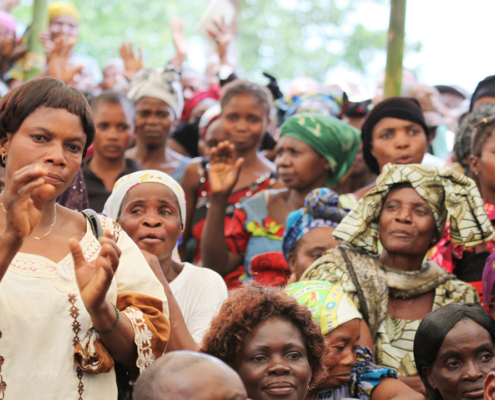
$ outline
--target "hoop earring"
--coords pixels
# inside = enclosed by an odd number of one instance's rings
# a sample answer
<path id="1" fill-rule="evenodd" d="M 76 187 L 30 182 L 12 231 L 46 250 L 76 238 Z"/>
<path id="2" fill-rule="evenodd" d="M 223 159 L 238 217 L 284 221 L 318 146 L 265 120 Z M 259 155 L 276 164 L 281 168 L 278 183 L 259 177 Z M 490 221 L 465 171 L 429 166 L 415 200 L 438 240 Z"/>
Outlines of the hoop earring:
<path id="1" fill-rule="evenodd" d="M 5 153 L 4 155 L 3 153 L 1 157 L 2 164 L 4 164 L 5 166 L 6 157 Z"/>

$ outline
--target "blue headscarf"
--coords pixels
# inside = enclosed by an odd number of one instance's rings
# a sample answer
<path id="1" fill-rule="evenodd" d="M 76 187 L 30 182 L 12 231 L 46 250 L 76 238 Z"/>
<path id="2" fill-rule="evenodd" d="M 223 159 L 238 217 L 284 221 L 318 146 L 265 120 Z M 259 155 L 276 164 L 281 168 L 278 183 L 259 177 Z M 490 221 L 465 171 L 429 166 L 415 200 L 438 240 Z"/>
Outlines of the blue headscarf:
<path id="1" fill-rule="evenodd" d="M 339 195 L 327 188 L 318 188 L 311 191 L 305 198 L 305 207 L 290 213 L 287 219 L 282 245 L 284 255 L 287 261 L 291 249 L 296 242 L 305 234 L 315 228 L 322 227 L 336 227 L 347 214 L 349 210 L 342 207 L 339 202 Z"/>

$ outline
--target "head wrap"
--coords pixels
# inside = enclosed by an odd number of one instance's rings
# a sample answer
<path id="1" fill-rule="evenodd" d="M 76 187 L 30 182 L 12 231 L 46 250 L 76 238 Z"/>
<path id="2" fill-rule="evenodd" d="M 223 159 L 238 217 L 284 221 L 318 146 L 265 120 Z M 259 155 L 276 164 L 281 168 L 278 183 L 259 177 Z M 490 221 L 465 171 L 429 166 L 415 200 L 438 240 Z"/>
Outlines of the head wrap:
<path id="1" fill-rule="evenodd" d="M 301 112 L 311 112 L 338 117 L 341 112 L 343 104 L 343 97 L 342 93 L 332 92 L 326 93 L 304 94 L 290 97 L 288 96 L 277 99 L 274 104 L 282 115 L 283 122 L 300 111 L 299 108 L 305 101 L 313 101 L 321 103 L 321 108 L 314 110 L 304 110 Z"/>
<path id="2" fill-rule="evenodd" d="M 356 128 L 352 127 L 333 117 L 310 113 L 302 113 L 294 116 L 287 120 L 283 125 L 280 133 L 280 137 L 287 136 L 297 139 L 307 144 L 328 161 L 331 169 L 327 182 L 327 186 L 330 187 L 337 183 L 349 170 L 353 164 L 360 145 L 359 132 Z"/>
<path id="3" fill-rule="evenodd" d="M 495 117 L 495 104 L 485 103 L 480 105 L 466 116 L 462 122 L 457 133 L 454 146 L 454 151 L 458 162 L 466 169 L 468 169 L 469 165 L 464 163 L 464 159 L 471 154 L 471 146 L 474 129 L 475 126 L 482 122 L 483 119 L 488 118 Z"/>
<path id="4" fill-rule="evenodd" d="M 103 214 L 115 221 L 117 221 L 121 211 L 121 205 L 126 194 L 134 187 L 143 183 L 158 183 L 170 188 L 177 198 L 180 210 L 181 221 L 183 226 L 185 225 L 186 217 L 186 211 L 185 194 L 181 186 L 172 177 L 165 173 L 157 170 L 141 170 L 121 177 L 115 184 L 111 194 L 104 205 Z"/>
<path id="5" fill-rule="evenodd" d="M 386 197 L 397 183 L 409 183 L 431 208 L 435 219 L 438 237 L 442 237 L 448 213 L 450 217 L 450 233 L 452 243 L 472 247 L 494 238 L 495 234 L 485 211 L 482 198 L 474 181 L 459 173 L 449 168 L 439 167 L 428 167 L 416 164 L 402 165 L 393 165 L 389 163 L 384 167 L 381 175 L 377 178 L 376 187 L 372 189 L 360 200 L 358 204 L 343 220 L 334 232 L 335 239 L 352 247 L 368 253 L 377 253 L 377 245 L 378 223 Z"/>
<path id="6" fill-rule="evenodd" d="M 52 19 L 62 15 L 71 17 L 75 19 L 79 23 L 81 19 L 80 14 L 77 8 L 72 4 L 68 2 L 62 1 L 57 1 L 59 2 L 54 2 L 48 5 L 47 10 L 48 8 L 48 14 L 50 22 Z"/>
<path id="7" fill-rule="evenodd" d="M 288 256 L 294 244 L 298 242 L 301 237 L 315 228 L 322 227 L 336 227 L 347 213 L 349 210 L 343 208 L 340 204 L 338 194 L 327 188 L 318 188 L 311 191 L 305 198 L 305 207 L 290 213 L 287 219 L 282 245 L 284 256 L 288 262 Z"/>
<path id="8" fill-rule="evenodd" d="M 460 97 L 464 99 L 466 99 L 468 96 L 467 92 L 463 89 L 457 86 L 445 85 L 435 85 L 434 87 L 438 90 L 440 94 L 452 94 Z"/>
<path id="9" fill-rule="evenodd" d="M 363 154 L 366 163 L 372 172 L 376 174 L 380 174 L 378 162 L 371 153 L 373 135 L 373 129 L 378 122 L 384 118 L 395 118 L 413 122 L 421 126 L 428 137 L 429 131 L 426 125 L 422 111 L 417 100 L 409 98 L 399 97 L 391 97 L 381 102 L 372 109 L 363 125 L 362 130 Z"/>
<path id="10" fill-rule="evenodd" d="M 199 124 L 199 132 L 200 136 L 204 139 L 207 130 L 212 123 L 220 117 L 221 112 L 221 108 L 220 104 L 215 104 L 205 111 L 205 112 L 200 119 Z"/>
<path id="11" fill-rule="evenodd" d="M 288 285 L 284 291 L 290 296 L 295 298 L 299 304 L 306 306 L 310 310 L 313 319 L 320 327 L 322 335 L 324 336 L 338 327 L 354 319 L 362 319 L 362 316 L 347 296 L 341 285 L 333 285 L 325 281 L 304 281 Z"/>
<path id="12" fill-rule="evenodd" d="M 486 307 L 493 302 L 493 292 L 495 281 L 495 253 L 492 253 L 487 259 L 484 269 L 482 279 L 483 302 Z"/>
<path id="13" fill-rule="evenodd" d="M 491 75 L 479 82 L 471 98 L 470 107 L 469 111 L 472 111 L 474 106 L 475 102 L 481 98 L 486 97 L 495 97 L 495 75 Z"/>
<path id="14" fill-rule="evenodd" d="M 204 90 L 198 91 L 193 94 L 191 98 L 184 102 L 184 106 L 181 117 L 181 122 L 185 121 L 189 119 L 191 113 L 196 106 L 198 106 L 201 101 L 205 99 L 210 98 L 218 101 L 220 98 L 220 89 L 217 85 Z"/>
<path id="15" fill-rule="evenodd" d="M 168 71 L 157 68 L 143 68 L 133 76 L 127 96 L 131 100 L 135 103 L 142 97 L 148 97 L 157 98 L 164 101 L 174 110 L 176 119 L 181 115 L 183 104 L 182 88 L 179 81 L 179 76 L 176 72 Z M 170 74 L 176 75 L 174 80 L 170 80 Z"/>
<path id="16" fill-rule="evenodd" d="M 412 86 L 409 90 L 407 96 L 416 99 L 419 103 L 424 116 L 427 127 L 437 127 L 443 123 L 444 105 L 439 91 L 435 87 L 431 87 L 426 85 L 417 83 Z"/>

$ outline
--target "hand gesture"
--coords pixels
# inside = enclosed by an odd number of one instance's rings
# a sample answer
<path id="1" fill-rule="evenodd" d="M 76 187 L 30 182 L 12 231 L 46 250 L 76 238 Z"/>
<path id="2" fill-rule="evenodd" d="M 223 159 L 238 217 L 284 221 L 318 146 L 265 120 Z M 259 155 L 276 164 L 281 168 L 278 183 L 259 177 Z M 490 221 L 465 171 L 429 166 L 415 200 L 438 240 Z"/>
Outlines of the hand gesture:
<path id="1" fill-rule="evenodd" d="M 211 149 L 209 161 L 210 166 L 208 170 L 211 195 L 217 195 L 230 196 L 240 174 L 240 169 L 244 159 L 240 158 L 234 162 L 233 158 L 234 146 L 227 141 L 219 143 L 217 147 Z"/>
<path id="2" fill-rule="evenodd" d="M 49 184 L 45 184 L 43 177 L 47 175 L 48 171 L 39 164 L 25 166 L 12 174 L 12 184 L 7 186 L 2 194 L 2 200 L 6 213 L 6 227 L 5 232 L 16 240 L 23 240 L 29 236 L 41 219 L 43 212 L 43 205 L 48 201 L 53 200 L 56 194 L 55 188 Z"/>
<path id="3" fill-rule="evenodd" d="M 113 239 L 110 230 L 106 229 L 104 237 L 100 238 L 101 248 L 96 260 L 90 262 L 85 259 L 80 245 L 77 239 L 73 238 L 69 239 L 69 245 L 73 257 L 75 269 L 75 273 L 81 297 L 87 310 L 90 314 L 104 305 L 106 295 L 118 266 L 121 251 Z"/>
<path id="4" fill-rule="evenodd" d="M 3 25 L 0 25 L 0 47 L 1 57 L 6 59 L 10 59 L 10 56 L 16 46 L 16 41 L 15 32 L 9 32 L 7 28 Z"/>
<path id="5" fill-rule="evenodd" d="M 73 80 L 75 75 L 83 69 L 83 66 L 79 66 L 75 68 L 69 68 L 69 58 L 72 47 L 76 44 L 74 38 L 65 39 L 60 37 L 55 39 L 53 47 L 47 56 L 48 62 L 47 70 L 49 75 L 67 84 L 71 83 Z"/>
<path id="6" fill-rule="evenodd" d="M 234 36 L 231 27 L 226 24 L 223 15 L 220 21 L 214 20 L 212 21 L 216 28 L 216 30 L 211 27 L 207 27 L 207 31 L 209 35 L 217 44 L 217 53 L 219 56 L 222 65 L 228 64 L 227 57 L 228 45 L 232 40 Z"/>
<path id="7" fill-rule="evenodd" d="M 124 75 L 128 81 L 131 81 L 134 75 L 139 71 L 144 68 L 142 50 L 141 46 L 138 50 L 139 57 L 137 59 L 135 56 L 132 42 L 127 42 L 123 41 L 119 49 L 120 55 L 124 62 L 125 68 Z"/>
<path id="8" fill-rule="evenodd" d="M 54 41 L 52 40 L 51 33 L 49 28 L 45 28 L 42 32 L 41 31 L 38 37 L 40 42 L 44 44 L 45 48 L 45 53 L 48 57 L 48 55 L 53 49 L 54 45 Z"/>
<path id="9" fill-rule="evenodd" d="M 183 36 L 183 31 L 184 23 L 179 17 L 175 16 L 170 21 L 170 26 L 172 33 L 172 37 L 174 45 L 176 51 L 176 55 L 172 61 L 172 63 L 179 69 L 187 57 L 188 45 L 188 39 Z"/>

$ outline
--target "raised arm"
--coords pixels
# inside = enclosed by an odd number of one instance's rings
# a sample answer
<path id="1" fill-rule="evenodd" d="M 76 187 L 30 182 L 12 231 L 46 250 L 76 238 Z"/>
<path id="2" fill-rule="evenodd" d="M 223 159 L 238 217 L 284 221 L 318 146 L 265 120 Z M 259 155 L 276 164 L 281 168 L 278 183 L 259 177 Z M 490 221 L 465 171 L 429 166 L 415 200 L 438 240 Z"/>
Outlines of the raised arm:
<path id="1" fill-rule="evenodd" d="M 238 179 L 243 159 L 241 158 L 234 162 L 233 158 L 234 146 L 228 142 L 221 142 L 217 148 L 213 148 L 210 153 L 210 166 L 209 171 L 210 193 L 210 207 L 207 214 L 201 244 L 201 250 L 203 266 L 211 269 L 217 272 L 223 276 L 230 272 L 242 262 L 242 257 L 229 252 L 225 236 L 225 215 L 228 199 Z"/>
<path id="2" fill-rule="evenodd" d="M 171 19 L 170 23 L 170 27 L 172 32 L 172 37 L 175 49 L 175 54 L 171 62 L 176 69 L 180 70 L 184 61 L 185 61 L 187 57 L 188 45 L 188 39 L 183 35 L 183 31 L 184 23 L 179 17 L 176 16 Z"/>

